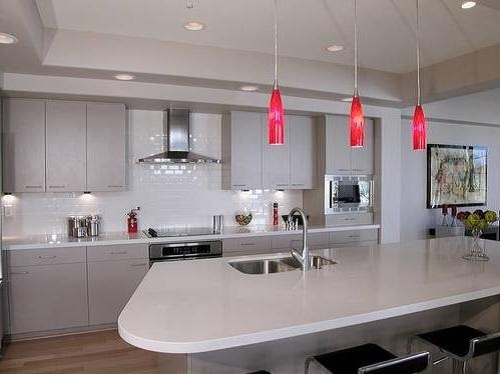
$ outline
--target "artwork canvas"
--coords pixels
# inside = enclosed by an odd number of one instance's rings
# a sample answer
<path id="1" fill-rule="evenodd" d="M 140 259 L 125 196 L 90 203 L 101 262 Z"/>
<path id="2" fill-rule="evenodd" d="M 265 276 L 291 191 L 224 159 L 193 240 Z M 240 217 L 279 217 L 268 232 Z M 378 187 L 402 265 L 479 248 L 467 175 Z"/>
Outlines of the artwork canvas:
<path id="1" fill-rule="evenodd" d="M 445 204 L 447 205 L 468 206 L 477 206 L 486 205 L 487 199 L 487 155 L 488 151 L 487 147 L 475 146 L 467 146 L 432 144 L 428 144 L 427 149 L 427 208 L 438 208 Z"/>

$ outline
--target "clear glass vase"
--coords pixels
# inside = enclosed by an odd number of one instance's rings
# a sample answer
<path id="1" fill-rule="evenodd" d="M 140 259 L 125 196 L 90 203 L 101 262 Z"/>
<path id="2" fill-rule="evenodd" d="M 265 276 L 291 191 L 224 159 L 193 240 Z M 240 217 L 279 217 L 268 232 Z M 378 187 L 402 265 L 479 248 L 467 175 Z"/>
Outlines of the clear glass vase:
<path id="1" fill-rule="evenodd" d="M 464 259 L 472 261 L 488 261 L 489 259 L 486 254 L 486 250 L 484 244 L 480 238 L 483 232 L 479 229 L 472 229 L 471 232 L 472 236 L 472 240 L 469 245 L 469 253 L 463 256 Z"/>

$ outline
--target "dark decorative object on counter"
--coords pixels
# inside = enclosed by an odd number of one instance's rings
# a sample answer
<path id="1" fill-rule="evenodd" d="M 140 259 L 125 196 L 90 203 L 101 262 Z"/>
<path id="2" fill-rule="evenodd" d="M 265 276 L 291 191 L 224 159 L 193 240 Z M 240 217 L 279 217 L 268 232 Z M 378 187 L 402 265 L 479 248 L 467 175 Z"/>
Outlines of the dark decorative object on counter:
<path id="1" fill-rule="evenodd" d="M 460 206 L 479 206 L 486 205 L 487 201 L 487 157 L 488 151 L 488 147 L 432 144 L 427 145 L 427 209 L 441 208 L 444 204 Z"/>

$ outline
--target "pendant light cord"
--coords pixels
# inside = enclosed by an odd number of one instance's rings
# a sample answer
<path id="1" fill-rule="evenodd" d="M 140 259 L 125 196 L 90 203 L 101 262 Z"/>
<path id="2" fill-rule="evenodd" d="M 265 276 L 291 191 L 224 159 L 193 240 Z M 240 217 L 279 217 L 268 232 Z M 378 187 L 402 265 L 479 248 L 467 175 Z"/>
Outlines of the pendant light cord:
<path id="1" fill-rule="evenodd" d="M 274 89 L 278 89 L 278 0 L 275 0 L 274 19 L 274 60 L 275 58 L 274 65 L 275 63 L 274 70 Z"/>
<path id="2" fill-rule="evenodd" d="M 421 105 L 421 95 L 420 74 L 420 53 L 419 32 L 419 0 L 416 0 L 416 9 L 417 13 L 416 18 L 416 33 L 417 55 L 417 105 Z"/>
<path id="3" fill-rule="evenodd" d="M 355 96 L 358 96 L 358 45 L 357 24 L 357 0 L 354 0 L 354 63 L 355 67 L 354 72 L 354 92 Z"/>

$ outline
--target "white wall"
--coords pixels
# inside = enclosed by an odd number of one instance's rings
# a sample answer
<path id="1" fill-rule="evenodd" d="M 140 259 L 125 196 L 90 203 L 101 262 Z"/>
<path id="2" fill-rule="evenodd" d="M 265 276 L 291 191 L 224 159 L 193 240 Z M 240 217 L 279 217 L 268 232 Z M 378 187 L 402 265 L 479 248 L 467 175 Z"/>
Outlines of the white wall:
<path id="1" fill-rule="evenodd" d="M 406 241 L 425 238 L 428 233 L 428 229 L 441 222 L 442 217 L 439 209 L 426 209 L 426 156 L 426 151 L 413 152 L 411 135 L 412 127 L 412 121 L 408 119 L 402 119 L 401 161 L 402 166 L 401 179 L 401 241 Z M 498 211 L 500 207 L 500 156 L 500 128 L 496 127 L 465 125 L 461 125 L 453 123 L 435 122 L 427 122 L 428 144 L 480 145 L 489 147 L 488 162 L 488 201 L 487 208 Z M 474 209 L 473 206 L 462 210 Z"/>
<path id="2" fill-rule="evenodd" d="M 302 193 L 298 191 L 274 192 L 242 192 L 221 190 L 221 169 L 220 165 L 196 166 L 182 166 L 174 165 L 150 166 L 136 164 L 136 160 L 140 157 L 161 151 L 162 112 L 133 110 L 129 114 L 129 190 L 124 192 L 104 193 L 95 193 L 88 195 L 65 193 L 21 194 L 5 197 L 3 202 L 11 216 L 4 218 L 4 236 L 44 234 L 58 234 L 66 232 L 65 216 L 73 214 L 99 213 L 103 215 L 103 231 L 122 231 L 126 229 L 125 218 L 126 212 L 136 206 L 141 206 L 141 211 L 139 216 L 141 228 L 168 226 L 211 226 L 211 215 L 224 213 L 226 225 L 236 225 L 232 217 L 237 210 L 247 207 L 254 211 L 254 223 L 269 223 L 271 210 L 270 205 L 274 200 L 280 203 L 280 212 L 286 213 L 295 205 L 302 206 Z M 221 144 L 221 115 L 194 113 L 192 119 L 193 150 L 201 154 L 220 158 Z"/>

